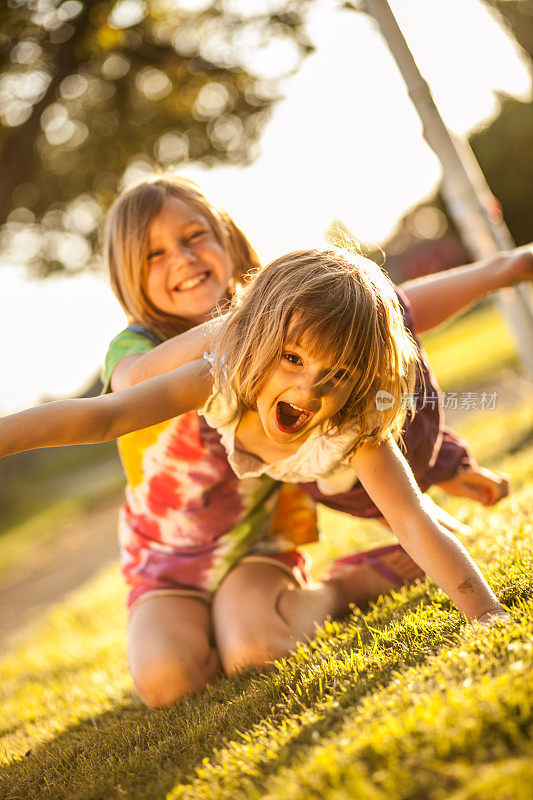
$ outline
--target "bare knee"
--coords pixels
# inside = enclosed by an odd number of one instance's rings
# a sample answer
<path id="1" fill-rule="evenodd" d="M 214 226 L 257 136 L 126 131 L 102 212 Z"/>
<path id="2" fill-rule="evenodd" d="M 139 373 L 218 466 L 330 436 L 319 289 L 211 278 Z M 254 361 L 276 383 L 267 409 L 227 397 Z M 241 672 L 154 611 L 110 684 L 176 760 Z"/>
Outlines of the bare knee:
<path id="1" fill-rule="evenodd" d="M 227 674 L 249 667 L 261 668 L 279 658 L 286 656 L 295 649 L 298 641 L 305 641 L 315 635 L 317 626 L 323 624 L 334 608 L 334 592 L 327 587 L 319 586 L 316 591 L 302 589 L 291 585 L 280 590 L 271 613 L 264 611 L 255 617 L 253 626 L 249 622 L 233 632 L 225 639 L 219 639 L 219 646 L 223 667 Z"/>
<path id="2" fill-rule="evenodd" d="M 280 634 L 269 636 L 267 630 L 253 632 L 235 639 L 230 645 L 226 644 L 221 653 L 222 663 L 226 674 L 231 674 L 247 668 L 262 668 L 270 664 L 275 660 L 288 654 L 295 645 L 291 637 Z"/>
<path id="3" fill-rule="evenodd" d="M 232 570 L 215 595 L 213 605 L 213 620 L 216 643 L 224 671 L 228 674 L 247 668 L 261 668 L 286 655 L 295 647 L 296 643 L 292 630 L 278 608 L 279 597 L 293 582 L 292 578 L 275 565 L 243 562 Z"/>
<path id="4" fill-rule="evenodd" d="M 133 680 L 139 696 L 149 707 L 161 707 L 173 705 L 187 695 L 200 690 L 220 672 L 220 663 L 216 649 L 212 646 L 210 612 L 206 603 L 195 598 L 169 595 L 157 596 L 147 598 L 132 610 L 128 630 L 128 659 Z"/>
<path id="5" fill-rule="evenodd" d="M 210 677 L 207 670 L 204 666 L 196 664 L 190 659 L 179 657 L 173 657 L 169 654 L 162 654 L 151 658 L 143 660 L 141 664 L 131 665 L 131 672 L 135 687 L 142 701 L 148 706 L 153 708 L 170 706 L 180 701 L 185 697 L 204 688 Z"/>

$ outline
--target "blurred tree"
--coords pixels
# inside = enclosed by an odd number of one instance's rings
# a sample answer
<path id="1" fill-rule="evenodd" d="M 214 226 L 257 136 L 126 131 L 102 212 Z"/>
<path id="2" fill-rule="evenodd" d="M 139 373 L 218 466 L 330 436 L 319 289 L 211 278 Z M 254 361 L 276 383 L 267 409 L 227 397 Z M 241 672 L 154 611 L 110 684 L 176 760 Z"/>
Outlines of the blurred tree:
<path id="1" fill-rule="evenodd" d="M 529 59 L 531 72 L 533 65 L 533 0 L 483 0 L 483 2 L 496 17 L 501 24 L 508 29 Z"/>
<path id="2" fill-rule="evenodd" d="M 470 136 L 470 143 L 494 195 L 501 206 L 503 215 L 515 242 L 519 245 L 525 244 L 533 240 L 533 216 L 531 212 L 531 188 L 533 184 L 533 104 L 529 102 L 521 102 L 513 98 L 502 97 L 499 115 L 493 122 Z"/>
<path id="3" fill-rule="evenodd" d="M 91 247 L 102 213 L 115 194 L 122 174 L 150 170 L 154 164 L 173 165 L 186 161 L 243 163 L 252 157 L 255 143 L 278 93 L 278 78 L 296 68 L 301 58 L 312 49 L 304 33 L 304 15 L 310 0 L 265 0 L 259 4 L 235 0 L 4 0 L 0 10 L 0 209 L 2 252 L 12 259 L 19 254 L 42 275 L 58 269 L 78 270 L 91 262 Z"/>
<path id="4" fill-rule="evenodd" d="M 500 112 L 494 120 L 470 136 L 470 143 L 491 188 L 501 205 L 506 222 L 517 244 L 525 244 L 533 239 L 533 218 L 530 208 L 530 194 L 533 183 L 533 104 L 530 100 L 525 102 L 501 94 L 500 101 Z M 482 0 L 485 4 L 520 45 L 523 59 L 528 65 L 533 79 L 533 0 Z"/>

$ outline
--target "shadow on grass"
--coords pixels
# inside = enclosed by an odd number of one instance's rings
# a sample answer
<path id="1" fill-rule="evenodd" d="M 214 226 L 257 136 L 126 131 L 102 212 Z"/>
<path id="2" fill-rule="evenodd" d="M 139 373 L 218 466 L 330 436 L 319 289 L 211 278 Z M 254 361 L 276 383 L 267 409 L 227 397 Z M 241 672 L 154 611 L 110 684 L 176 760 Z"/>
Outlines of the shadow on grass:
<path id="1" fill-rule="evenodd" d="M 506 456 L 516 455 L 522 450 L 526 449 L 533 444 L 533 429 L 524 431 L 521 436 L 508 447 L 505 451 Z"/>
<path id="2" fill-rule="evenodd" d="M 69 727 L 54 738 L 41 744 L 0 770 L 1 800 L 74 798 L 81 800 L 118 797 L 134 799 L 162 797 L 177 783 L 187 781 L 201 761 L 212 754 L 213 747 L 222 747 L 247 721 L 253 724 L 270 712 L 269 704 L 258 703 L 251 711 L 242 700 L 254 675 L 243 675 L 231 680 L 221 679 L 203 692 L 169 709 L 147 709 L 132 695 L 123 706 L 92 717 Z M 238 706 L 242 704 L 242 718 Z"/>
<path id="3" fill-rule="evenodd" d="M 279 664 L 291 665 L 285 677 L 283 666 L 261 673 L 252 671 L 228 678 L 221 678 L 202 692 L 169 709 L 148 710 L 135 697 L 129 696 L 123 705 L 73 725 L 0 770 L 3 800 L 58 800 L 63 797 L 81 800 L 106 800 L 117 797 L 139 800 L 164 796 L 177 785 L 194 781 L 196 768 L 217 749 L 225 748 L 232 740 L 243 741 L 239 734 L 251 732 L 258 723 L 268 720 L 272 724 L 303 710 L 295 690 L 307 668 L 305 662 L 298 664 L 298 654 Z M 399 665 L 395 658 L 389 669 L 378 675 L 361 673 L 349 691 L 352 705 L 368 694 L 387 684 Z M 360 617 L 340 624 L 340 631 L 347 630 L 347 637 L 332 649 L 343 654 L 371 641 L 373 634 Z M 343 707 L 329 710 L 320 730 L 332 730 L 342 722 Z M 431 653 L 420 650 L 409 659 L 409 665 L 423 662 Z M 420 599 L 411 598 L 394 613 L 404 613 L 416 607 Z M 306 697 L 307 707 L 312 707 L 320 696 L 317 677 L 316 696 Z M 386 627 L 389 617 L 385 608 L 378 627 Z M 336 694 L 336 680 L 326 687 L 326 693 Z M 320 661 L 322 654 L 318 652 L 313 656 Z"/>

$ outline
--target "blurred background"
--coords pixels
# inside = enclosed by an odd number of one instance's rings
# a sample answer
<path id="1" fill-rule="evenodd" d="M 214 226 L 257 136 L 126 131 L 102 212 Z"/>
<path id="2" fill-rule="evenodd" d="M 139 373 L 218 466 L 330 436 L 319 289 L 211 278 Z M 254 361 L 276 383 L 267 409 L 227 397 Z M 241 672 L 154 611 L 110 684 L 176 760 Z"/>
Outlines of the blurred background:
<path id="1" fill-rule="evenodd" d="M 370 250 L 384 249 L 387 268 L 396 282 L 469 261 L 470 256 L 459 239 L 439 195 L 440 164 L 421 136 L 421 125 L 396 66 L 374 22 L 357 3 L 328 0 L 62 0 L 6 0 L 0 11 L 0 332 L 4 378 L 0 392 L 0 413 L 8 413 L 47 399 L 99 391 L 97 376 L 110 339 L 124 326 L 124 317 L 108 287 L 98 253 L 98 233 L 107 208 L 122 186 L 161 167 L 174 167 L 195 180 L 236 219 L 264 260 L 292 249 L 324 244 L 324 235 L 339 222 Z M 450 130 L 467 135 L 517 244 L 533 240 L 530 188 L 533 184 L 533 106 L 532 102 L 533 0 L 390 0 L 390 4 Z M 0 533 L 11 534 L 14 555 L 2 558 L 4 573 L 24 542 L 30 551 L 36 536 L 50 538 L 68 520 L 115 501 L 123 481 L 113 445 L 22 454 L 0 463 Z M 0 628 L 13 612 L 0 598 Z M 78 549 L 77 526 L 71 523 L 72 551 Z M 104 540 L 115 547 L 111 521 Z"/>

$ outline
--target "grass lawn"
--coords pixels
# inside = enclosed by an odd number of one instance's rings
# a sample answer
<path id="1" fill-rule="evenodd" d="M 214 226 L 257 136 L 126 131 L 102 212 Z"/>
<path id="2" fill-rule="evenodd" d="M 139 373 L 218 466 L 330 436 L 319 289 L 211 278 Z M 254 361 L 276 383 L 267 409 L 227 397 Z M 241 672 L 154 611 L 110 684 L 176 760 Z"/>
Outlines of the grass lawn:
<path id="1" fill-rule="evenodd" d="M 531 403 L 518 400 L 514 412 L 470 412 L 462 425 L 484 461 L 511 472 L 517 491 L 491 511 L 462 500 L 437 498 L 474 530 L 465 543 L 515 620 L 514 624 L 483 629 L 467 625 L 442 591 L 428 581 L 380 599 L 366 615 L 357 610 L 345 621 L 328 623 L 315 639 L 268 671 L 221 679 L 202 693 L 169 710 L 146 710 L 133 692 L 126 665 L 124 591 L 115 565 L 52 611 L 0 665 L 1 760 L 0 793 L 1 800 L 107 800 L 111 798 L 223 799 L 315 800 L 530 800 L 533 777 L 533 630 L 532 553 L 533 455 Z M 464 358 L 471 373 L 483 377 L 479 347 L 484 326 L 488 342 L 496 326 L 493 315 L 484 310 L 433 336 L 428 345 L 445 363 L 447 341 L 455 371 L 448 369 L 445 388 L 459 388 L 462 362 L 458 356 L 459 327 L 468 323 L 475 346 L 463 339 Z M 375 527 L 355 525 L 338 514 L 324 513 L 321 520 L 330 541 L 313 547 L 318 565 L 337 551 L 376 542 Z M 511 345 L 500 363 L 513 363 Z"/>

